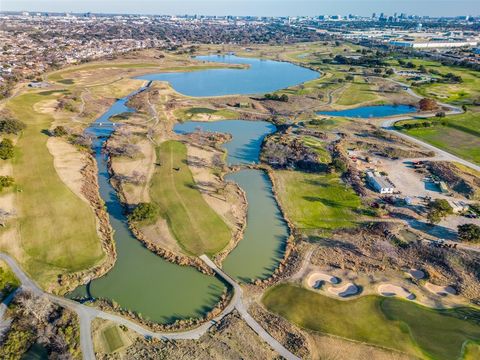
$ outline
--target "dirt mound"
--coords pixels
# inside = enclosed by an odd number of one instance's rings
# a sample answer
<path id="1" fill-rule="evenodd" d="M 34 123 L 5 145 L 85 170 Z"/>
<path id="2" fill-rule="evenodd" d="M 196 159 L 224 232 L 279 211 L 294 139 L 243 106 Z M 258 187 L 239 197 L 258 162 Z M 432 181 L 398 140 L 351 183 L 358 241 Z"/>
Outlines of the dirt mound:
<path id="1" fill-rule="evenodd" d="M 473 199 L 480 197 L 480 179 L 472 174 L 463 171 L 454 164 L 449 162 L 441 161 L 432 162 L 430 161 L 426 163 L 428 169 L 433 175 L 437 176 L 442 180 L 454 191 L 468 198 Z"/>

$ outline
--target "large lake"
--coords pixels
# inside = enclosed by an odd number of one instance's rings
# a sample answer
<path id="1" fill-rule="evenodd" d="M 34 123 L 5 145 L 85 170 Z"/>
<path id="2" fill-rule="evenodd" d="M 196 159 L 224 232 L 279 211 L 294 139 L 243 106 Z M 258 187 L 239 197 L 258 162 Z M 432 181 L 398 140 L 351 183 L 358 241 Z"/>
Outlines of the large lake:
<path id="1" fill-rule="evenodd" d="M 168 322 L 178 319 L 202 316 L 216 304 L 225 288 L 224 284 L 215 277 L 207 276 L 190 267 L 183 267 L 167 262 L 141 245 L 129 230 L 123 207 L 110 181 L 107 164 L 108 160 L 102 151 L 104 143 L 116 127 L 108 118 L 126 111 L 134 111 L 126 106 L 129 96 L 116 101 L 110 109 L 93 123 L 86 131 L 96 137 L 92 146 L 97 160 L 100 191 L 101 198 L 105 201 L 113 229 L 117 252 L 117 260 L 113 268 L 104 276 L 94 280 L 87 286 L 81 286 L 68 295 L 73 298 L 90 295 L 95 298 L 106 298 L 114 301 L 124 308 L 141 313 L 144 318 L 159 322 Z M 248 221 L 244 239 L 225 261 L 225 270 L 237 278 L 247 281 L 268 276 L 281 258 L 284 244 L 288 234 L 288 229 L 282 218 L 272 193 L 270 179 L 260 170 L 246 170 L 229 175 L 228 179 L 235 181 L 246 191 L 249 202 Z M 317 77 L 318 73 L 291 64 L 253 59 L 243 59 L 232 56 L 222 58 L 214 56 L 201 58 L 222 62 L 248 63 L 252 66 L 247 70 L 209 70 L 199 72 L 149 75 L 148 79 L 171 74 L 182 87 L 176 89 L 189 95 L 202 96 L 266 92 L 297 84 Z M 252 122 L 240 120 L 201 124 L 206 130 L 232 133 L 233 140 L 225 145 L 229 153 L 228 163 L 233 164 L 244 164 L 258 161 L 258 156 L 263 137 L 276 130 L 274 126 L 265 122 Z M 193 130 L 200 124 L 184 123 L 184 133 Z"/>
<path id="2" fill-rule="evenodd" d="M 407 114 L 413 113 L 417 111 L 416 107 L 408 105 L 380 105 L 376 106 L 368 106 L 355 108 L 351 109 L 334 111 L 320 111 L 316 114 L 322 115 L 326 115 L 340 117 L 363 118 L 374 118 L 391 116 Z"/>
<path id="3" fill-rule="evenodd" d="M 149 74 L 138 77 L 140 79 L 166 81 L 177 91 L 185 95 L 199 97 L 215 96 L 239 94 L 259 94 L 271 92 L 318 78 L 320 73 L 290 63 L 239 57 L 232 55 L 211 55 L 196 57 L 197 60 L 232 64 L 245 64 L 249 67 L 245 69 L 213 69 L 198 71 Z"/>

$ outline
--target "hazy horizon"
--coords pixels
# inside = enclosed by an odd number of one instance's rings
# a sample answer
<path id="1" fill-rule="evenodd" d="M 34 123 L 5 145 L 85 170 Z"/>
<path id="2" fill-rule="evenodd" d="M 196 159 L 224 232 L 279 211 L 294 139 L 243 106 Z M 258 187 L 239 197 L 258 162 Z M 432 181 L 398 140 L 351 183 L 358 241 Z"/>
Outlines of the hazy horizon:
<path id="1" fill-rule="evenodd" d="M 397 1 L 383 0 L 243 0 L 133 0 L 122 0 L 121 4 L 114 0 L 18 0 L 0 0 L 0 11 L 65 12 L 82 13 L 86 12 L 101 13 L 112 13 L 165 15 L 193 14 L 208 15 L 295 16 L 307 15 L 338 14 L 343 15 L 352 14 L 370 16 L 373 12 L 391 14 L 396 12 L 417 15 L 444 16 L 480 15 L 480 2 L 476 0 L 401 0 Z"/>

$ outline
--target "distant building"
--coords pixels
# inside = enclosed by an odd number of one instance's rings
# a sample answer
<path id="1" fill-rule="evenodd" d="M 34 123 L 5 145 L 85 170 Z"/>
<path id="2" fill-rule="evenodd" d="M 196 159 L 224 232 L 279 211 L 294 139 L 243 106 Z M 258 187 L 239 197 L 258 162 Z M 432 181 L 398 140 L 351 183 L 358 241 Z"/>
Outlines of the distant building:
<path id="1" fill-rule="evenodd" d="M 478 42 L 476 41 L 430 41 L 426 42 L 404 41 L 390 41 L 389 44 L 393 46 L 401 47 L 420 48 L 443 48 L 466 47 L 470 47 L 477 46 Z"/>
<path id="2" fill-rule="evenodd" d="M 367 177 L 367 181 L 369 184 L 373 189 L 381 194 L 392 194 L 394 191 L 394 185 L 386 178 L 375 172 L 376 173 L 369 171 L 366 173 Z"/>

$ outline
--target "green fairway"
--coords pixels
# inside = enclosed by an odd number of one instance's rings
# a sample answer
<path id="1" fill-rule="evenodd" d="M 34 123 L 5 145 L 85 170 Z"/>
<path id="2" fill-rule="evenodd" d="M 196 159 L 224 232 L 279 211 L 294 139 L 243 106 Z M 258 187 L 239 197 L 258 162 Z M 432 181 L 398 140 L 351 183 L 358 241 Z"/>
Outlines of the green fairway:
<path id="1" fill-rule="evenodd" d="M 185 145 L 177 141 L 166 141 L 156 148 L 157 158 L 161 166 L 157 166 L 151 182 L 150 193 L 152 199 L 159 207 L 163 216 L 167 220 L 171 230 L 178 242 L 186 252 L 196 255 L 206 254 L 211 255 L 218 253 L 228 244 L 231 238 L 231 231 L 218 214 L 213 211 L 203 198 L 196 186 L 194 180 L 186 162 L 187 150 Z"/>
<path id="2" fill-rule="evenodd" d="M 64 272 L 72 272 L 86 269 L 100 262 L 104 256 L 96 229 L 96 222 L 92 209 L 78 197 L 61 181 L 53 165 L 53 158 L 46 146 L 48 136 L 43 132 L 50 127 L 52 117 L 34 110 L 35 104 L 50 97 L 28 93 L 9 100 L 8 107 L 17 118 L 26 123 L 27 126 L 17 144 L 17 154 L 13 161 L 13 175 L 20 191 L 16 194 L 18 214 L 18 227 L 21 238 L 21 243 L 11 245 L 10 251 L 23 255 L 18 259 L 29 274 L 42 284 L 56 280 L 56 274 Z"/>
<path id="3" fill-rule="evenodd" d="M 268 290 L 263 297 L 262 301 L 269 310 L 304 328 L 399 350 L 413 355 L 442 360 L 455 359 L 461 356 L 463 345 L 470 341 L 480 341 L 480 311 L 469 308 L 461 308 L 453 310 L 434 310 L 405 301 L 392 298 L 384 298 L 377 296 L 366 296 L 353 300 L 343 301 L 333 299 L 300 287 L 288 284 L 282 284 Z"/>
<path id="4" fill-rule="evenodd" d="M 107 352 L 107 353 L 111 354 L 126 345 L 125 344 L 122 338 L 122 333 L 121 335 L 120 330 L 117 326 L 113 325 L 114 326 L 109 326 L 108 328 L 104 329 L 102 333 Z"/>
<path id="5" fill-rule="evenodd" d="M 478 72 L 473 70 L 456 66 L 444 66 L 438 62 L 418 59 L 407 59 L 418 67 L 422 65 L 429 71 L 439 72 L 439 73 L 444 75 L 450 73 L 461 76 L 463 82 L 458 84 L 438 83 L 424 84 L 414 88 L 415 91 L 421 95 L 427 97 L 433 97 L 441 101 L 458 104 L 471 104 L 474 100 L 480 96 L 480 76 Z M 390 62 L 395 65 L 398 61 L 394 60 Z M 433 73 L 434 79 L 439 77 Z M 401 77 L 400 81 L 405 81 L 405 79 Z M 412 70 L 410 69 L 402 68 L 405 70 Z M 394 66 L 398 68 L 400 66 Z"/>
<path id="6" fill-rule="evenodd" d="M 376 100 L 380 100 L 380 97 L 371 89 L 372 85 L 368 83 L 356 81 L 351 83 L 346 86 L 345 90 L 341 92 L 339 99 L 334 103 L 337 105 L 346 106 L 350 106 L 355 105 L 356 107 L 363 103 L 367 102 L 371 102 Z"/>
<path id="7" fill-rule="evenodd" d="M 191 107 L 193 108 L 179 109 L 175 111 L 175 116 L 179 119 L 183 121 L 190 120 L 203 120 L 212 116 L 216 119 L 238 119 L 240 115 L 236 112 L 228 109 L 217 110 L 209 108 L 197 107 Z"/>
<path id="8" fill-rule="evenodd" d="M 7 264 L 0 260 L 0 302 L 4 300 L 9 294 L 20 286 L 20 282 L 15 275 L 11 270 Z"/>
<path id="9" fill-rule="evenodd" d="M 480 136 L 473 135 L 472 133 L 459 130 L 455 127 L 439 125 L 427 128 L 418 128 L 403 131 L 407 134 L 422 140 L 448 152 L 449 152 L 462 158 L 480 164 L 480 146 L 478 145 L 480 142 Z"/>
<path id="10" fill-rule="evenodd" d="M 306 173 L 298 171 L 276 171 L 275 174 L 279 188 L 278 194 L 280 202 L 285 210 L 288 217 L 299 229 L 331 229 L 351 227 L 355 225 L 355 219 L 359 216 L 354 211 L 361 208 L 361 203 L 360 199 L 353 191 L 353 190 L 341 181 L 338 175 L 334 174 L 320 174 Z"/>

